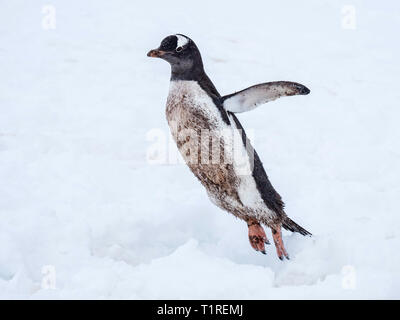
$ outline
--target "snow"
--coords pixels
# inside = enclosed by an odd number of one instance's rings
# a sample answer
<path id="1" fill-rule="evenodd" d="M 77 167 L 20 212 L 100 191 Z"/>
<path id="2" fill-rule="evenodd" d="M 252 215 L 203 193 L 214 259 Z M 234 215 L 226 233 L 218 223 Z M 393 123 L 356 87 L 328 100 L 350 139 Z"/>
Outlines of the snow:
<path id="1" fill-rule="evenodd" d="M 346 15 L 352 12 L 336 1 L 247 1 L 245 5 L 233 5 L 226 1 L 196 1 L 189 6 L 180 1 L 137 3 L 130 1 L 51 1 L 50 8 L 40 1 L 4 0 L 0 12 L 0 298 L 47 299 L 77 298 L 136 299 L 164 298 L 231 299 L 324 298 L 345 299 L 368 298 L 400 298 L 400 216 L 398 206 L 399 185 L 400 131 L 398 126 L 400 94 L 398 87 L 400 44 L 395 40 L 400 26 L 398 1 L 352 0 L 356 16 L 355 25 Z M 201 185 L 178 158 L 164 117 L 170 69 L 165 61 L 147 58 L 146 53 L 157 46 L 165 36 L 177 33 L 189 35 L 201 49 L 206 70 L 222 95 L 262 82 L 280 80 L 295 81 L 310 87 L 311 95 L 283 98 L 238 116 L 245 128 L 254 133 L 253 141 L 273 184 L 285 200 L 287 215 L 314 234 L 311 239 L 284 231 L 283 238 L 292 260 L 280 262 L 272 245 L 267 247 L 267 256 L 255 252 L 248 243 L 246 224 L 212 205 Z M 160 155 L 149 153 L 159 137 L 163 141 Z M 56 13 L 55 24 L 44 16 Z M 150 160 L 161 155 L 162 162 Z"/>

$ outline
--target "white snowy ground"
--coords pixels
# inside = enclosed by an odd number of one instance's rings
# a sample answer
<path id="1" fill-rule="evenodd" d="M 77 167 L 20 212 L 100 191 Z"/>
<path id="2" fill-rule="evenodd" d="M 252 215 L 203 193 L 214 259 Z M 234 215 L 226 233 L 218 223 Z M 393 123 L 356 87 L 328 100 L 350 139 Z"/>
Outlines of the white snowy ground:
<path id="1" fill-rule="evenodd" d="M 400 298 L 400 292 L 399 135 L 400 5 L 399 1 L 240 1 L 181 1 L 82 1 L 41 1 L 1 0 L 0 8 L 0 297 L 44 299 L 79 298 L 244 298 L 266 299 L 285 298 Z M 310 96 L 285 98 L 238 116 L 247 130 L 254 132 L 254 142 L 272 182 L 285 201 L 288 215 L 315 234 L 311 239 L 285 232 L 283 237 L 292 260 L 279 262 L 272 245 L 264 256 L 252 250 L 248 242 L 246 225 L 212 205 L 202 187 L 185 166 L 171 161 L 162 165 L 149 164 L 147 153 L 154 141 L 149 140 L 149 133 L 161 132 L 169 139 L 164 110 L 169 82 L 169 66 L 164 61 L 146 58 L 147 51 L 157 46 L 164 36 L 181 32 L 194 39 L 202 52 L 207 72 L 223 95 L 257 83 L 276 80 L 290 80 L 302 83 L 311 89 Z M 349 4 L 356 8 L 356 30 L 342 28 L 342 7 Z M 51 4 L 56 8 L 56 29 L 42 29 L 43 6 Z M 176 148 L 170 143 L 170 156 L 174 159 Z"/>

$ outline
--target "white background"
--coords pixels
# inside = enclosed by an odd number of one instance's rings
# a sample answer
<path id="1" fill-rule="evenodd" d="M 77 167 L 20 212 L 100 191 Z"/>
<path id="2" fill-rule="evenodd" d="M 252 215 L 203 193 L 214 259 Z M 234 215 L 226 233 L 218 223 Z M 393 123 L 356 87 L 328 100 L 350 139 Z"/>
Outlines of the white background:
<path id="1" fill-rule="evenodd" d="M 400 298 L 399 136 L 400 6 L 398 1 L 222 1 L 55 1 L 1 0 L 0 5 L 0 298 L 71 298 L 241 298 L 245 299 L 298 298 Z M 147 58 L 145 53 L 158 46 L 164 36 L 181 32 L 192 38 L 201 50 L 206 70 L 221 94 L 228 94 L 260 82 L 286 80 L 302 83 L 311 89 L 311 95 L 279 99 L 238 117 L 246 129 L 254 131 L 254 143 L 272 183 L 285 201 L 287 214 L 315 235 L 311 239 L 284 231 L 284 241 L 291 256 L 291 261 L 279 262 L 272 244 L 266 256 L 255 252 L 248 243 L 246 225 L 210 203 L 203 188 L 184 164 L 151 165 L 145 156 L 153 142 L 145 139 L 150 130 L 160 130 L 168 137 L 164 105 L 168 92 L 170 67 L 165 61 Z M 44 5 L 52 5 L 56 10 L 56 29 L 43 29 Z M 356 10 L 355 29 L 348 29 L 342 10 L 344 5 L 353 5 Z M 46 284 L 50 276 L 50 290 Z"/>

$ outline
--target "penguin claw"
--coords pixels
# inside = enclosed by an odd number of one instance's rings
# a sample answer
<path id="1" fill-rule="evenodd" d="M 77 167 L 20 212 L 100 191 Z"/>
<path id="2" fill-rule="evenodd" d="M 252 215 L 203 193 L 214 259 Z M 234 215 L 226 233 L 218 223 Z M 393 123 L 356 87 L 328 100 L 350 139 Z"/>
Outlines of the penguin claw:
<path id="1" fill-rule="evenodd" d="M 261 253 L 265 255 L 266 255 L 266 251 L 264 250 L 262 250 Z"/>

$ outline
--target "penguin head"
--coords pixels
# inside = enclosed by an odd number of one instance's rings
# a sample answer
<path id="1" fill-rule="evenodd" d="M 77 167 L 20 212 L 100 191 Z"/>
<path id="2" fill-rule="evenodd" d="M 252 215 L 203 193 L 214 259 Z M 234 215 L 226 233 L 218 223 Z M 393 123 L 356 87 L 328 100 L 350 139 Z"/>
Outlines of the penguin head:
<path id="1" fill-rule="evenodd" d="M 160 58 L 170 63 L 173 73 L 186 73 L 192 70 L 199 68 L 203 69 L 203 66 L 200 53 L 195 43 L 188 37 L 181 34 L 174 35 L 170 35 L 163 39 L 159 47 L 148 52 L 147 56 Z"/>

